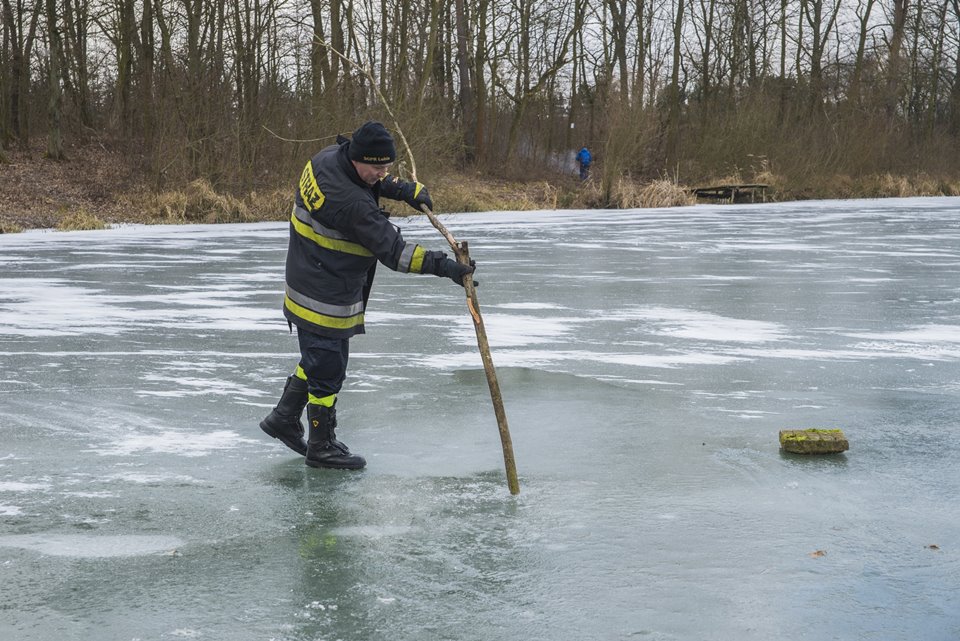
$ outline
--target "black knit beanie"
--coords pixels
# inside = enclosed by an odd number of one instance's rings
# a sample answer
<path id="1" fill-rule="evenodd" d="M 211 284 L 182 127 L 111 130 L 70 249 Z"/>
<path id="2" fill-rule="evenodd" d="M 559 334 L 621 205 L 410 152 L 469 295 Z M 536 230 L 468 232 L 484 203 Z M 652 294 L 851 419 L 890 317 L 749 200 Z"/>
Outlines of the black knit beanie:
<path id="1" fill-rule="evenodd" d="M 396 158 L 396 148 L 392 137 L 383 124 L 373 121 L 368 121 L 359 127 L 353 134 L 349 149 L 349 159 L 368 164 L 383 164 L 392 163 Z"/>

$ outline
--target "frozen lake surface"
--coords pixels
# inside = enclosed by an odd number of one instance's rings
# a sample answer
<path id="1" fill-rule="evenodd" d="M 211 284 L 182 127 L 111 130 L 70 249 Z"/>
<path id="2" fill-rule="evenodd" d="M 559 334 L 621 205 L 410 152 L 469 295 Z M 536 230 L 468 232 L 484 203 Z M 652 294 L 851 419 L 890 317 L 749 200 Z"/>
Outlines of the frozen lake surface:
<path id="1" fill-rule="evenodd" d="M 298 358 L 280 310 L 286 224 L 128 228 L 94 232 L 0 235 L 0 638 L 6 641 L 175 639 L 400 641 L 815 640 L 957 640 L 960 629 L 960 199 L 908 199 L 617 211 L 563 211 L 456 215 L 444 220 L 479 262 L 480 299 L 511 427 L 522 487 L 518 498 L 507 492 L 495 419 L 462 292 L 447 280 L 379 270 L 364 335 L 352 341 L 350 374 L 339 404 L 340 436 L 370 464 L 362 473 L 315 470 L 257 429 Z M 852 444 L 846 455 L 809 459 L 778 452 L 779 429 L 843 428 Z M 425 219 L 399 221 L 406 238 L 440 250 L 444 242 Z"/>

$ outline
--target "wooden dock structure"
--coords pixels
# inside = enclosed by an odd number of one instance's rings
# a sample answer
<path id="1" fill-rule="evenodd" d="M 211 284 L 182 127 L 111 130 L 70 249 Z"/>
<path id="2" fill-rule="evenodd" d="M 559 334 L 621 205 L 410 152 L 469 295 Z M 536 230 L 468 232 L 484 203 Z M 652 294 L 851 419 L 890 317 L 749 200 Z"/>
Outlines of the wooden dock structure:
<path id="1" fill-rule="evenodd" d="M 749 196 L 749 202 L 757 202 L 756 198 L 759 193 L 762 202 L 766 202 L 766 194 L 767 184 L 753 183 L 755 184 L 726 184 L 695 188 L 691 190 L 697 198 L 701 198 L 713 200 L 719 200 L 734 203 L 739 199 L 743 203 Z"/>

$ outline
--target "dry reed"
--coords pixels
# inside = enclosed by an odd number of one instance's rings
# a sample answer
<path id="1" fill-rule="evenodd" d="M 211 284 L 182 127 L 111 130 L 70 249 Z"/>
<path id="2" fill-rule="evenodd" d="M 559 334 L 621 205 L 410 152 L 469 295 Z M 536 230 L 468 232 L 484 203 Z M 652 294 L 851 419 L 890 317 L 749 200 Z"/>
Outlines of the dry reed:
<path id="1" fill-rule="evenodd" d="M 692 190 L 667 179 L 659 179 L 653 181 L 642 188 L 639 193 L 637 206 L 647 208 L 656 208 L 682 206 L 695 204 L 696 200 Z"/>
<path id="2" fill-rule="evenodd" d="M 107 224 L 97 216 L 88 212 L 81 208 L 80 210 L 59 220 L 56 227 L 57 231 L 99 230 L 107 228 Z"/>
<path id="3" fill-rule="evenodd" d="M 148 196 L 145 209 L 148 221 L 152 223 L 231 223 L 287 220 L 293 203 L 293 190 L 288 188 L 279 188 L 260 192 L 254 191 L 242 197 L 217 192 L 208 181 L 200 179 L 192 182 L 184 190 L 171 190 Z M 129 195 L 126 200 L 128 207 L 133 207 Z"/>

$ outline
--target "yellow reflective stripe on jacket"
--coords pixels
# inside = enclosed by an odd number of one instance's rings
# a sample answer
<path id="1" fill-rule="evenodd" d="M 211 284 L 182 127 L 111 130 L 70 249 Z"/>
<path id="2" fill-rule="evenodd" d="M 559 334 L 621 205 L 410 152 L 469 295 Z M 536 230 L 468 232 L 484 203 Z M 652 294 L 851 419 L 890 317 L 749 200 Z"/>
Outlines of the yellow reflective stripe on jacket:
<path id="1" fill-rule="evenodd" d="M 407 243 L 404 248 L 398 261 L 396 271 L 403 273 L 421 273 L 423 260 L 426 252 L 421 246 L 411 243 Z"/>
<path id="2" fill-rule="evenodd" d="M 318 220 L 311 216 L 310 212 L 296 204 L 294 206 L 294 215 L 303 223 L 311 226 L 316 233 L 327 238 L 334 240 L 348 240 L 347 236 L 333 229 L 327 227 L 320 223 Z"/>
<path id="3" fill-rule="evenodd" d="M 294 315 L 318 326 L 336 329 L 348 329 L 364 324 L 364 316 L 362 312 L 352 316 L 346 317 L 336 317 L 318 313 L 300 305 L 293 301 L 289 296 L 285 296 L 284 305 Z"/>
<path id="4" fill-rule="evenodd" d="M 307 377 L 301 365 L 298 364 L 294 374 L 294 376 L 302 380 L 306 381 Z"/>
<path id="5" fill-rule="evenodd" d="M 417 245 L 414 251 L 413 258 L 412 258 L 409 271 L 412 273 L 422 273 L 423 266 L 423 262 L 426 252 L 423 247 Z"/>
<path id="6" fill-rule="evenodd" d="M 418 182 L 415 185 L 414 198 L 416 198 L 417 197 L 424 186 L 424 185 Z"/>
<path id="7" fill-rule="evenodd" d="M 285 294 L 294 302 L 299 305 L 316 313 L 341 318 L 354 316 L 364 311 L 364 304 L 362 300 L 349 305 L 338 305 L 323 302 L 302 293 L 287 285 L 285 288 Z"/>
<path id="8" fill-rule="evenodd" d="M 374 254 L 359 244 L 344 240 L 332 238 L 321 234 L 310 225 L 299 219 L 297 215 L 297 208 L 295 207 L 290 220 L 291 223 L 298 234 L 314 242 L 324 248 L 332 250 L 359 256 L 369 257 Z"/>
<path id="9" fill-rule="evenodd" d="M 316 181 L 312 166 L 312 161 L 308 161 L 301 175 L 299 182 L 299 189 L 302 200 L 310 210 L 317 210 L 323 203 L 325 198 Z"/>

